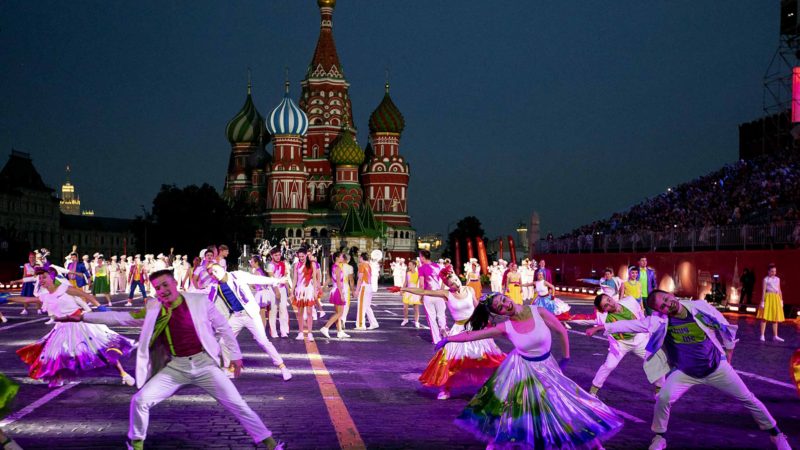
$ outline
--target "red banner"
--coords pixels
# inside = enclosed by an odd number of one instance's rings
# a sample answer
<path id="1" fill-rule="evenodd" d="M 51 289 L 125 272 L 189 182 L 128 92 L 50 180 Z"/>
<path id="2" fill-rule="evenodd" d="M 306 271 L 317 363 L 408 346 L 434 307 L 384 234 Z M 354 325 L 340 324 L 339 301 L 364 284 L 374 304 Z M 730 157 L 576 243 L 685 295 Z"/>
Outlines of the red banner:
<path id="1" fill-rule="evenodd" d="M 456 273 L 460 275 L 461 273 L 461 262 L 460 247 L 460 243 L 458 239 L 455 239 L 454 244 L 454 249 L 455 253 L 454 258 L 454 268 Z"/>
<path id="2" fill-rule="evenodd" d="M 498 239 L 498 255 L 497 259 L 499 260 L 504 259 L 504 242 L 502 238 L 503 237 L 499 238 Z"/>
<path id="3" fill-rule="evenodd" d="M 478 255 L 478 259 L 481 267 L 482 275 L 488 275 L 488 259 L 486 250 L 483 239 L 477 236 L 476 241 Z"/>
<path id="4" fill-rule="evenodd" d="M 509 249 L 511 257 L 509 263 L 512 262 L 517 263 L 516 252 L 514 241 L 513 237 L 509 235 L 507 237 L 509 245 Z"/>

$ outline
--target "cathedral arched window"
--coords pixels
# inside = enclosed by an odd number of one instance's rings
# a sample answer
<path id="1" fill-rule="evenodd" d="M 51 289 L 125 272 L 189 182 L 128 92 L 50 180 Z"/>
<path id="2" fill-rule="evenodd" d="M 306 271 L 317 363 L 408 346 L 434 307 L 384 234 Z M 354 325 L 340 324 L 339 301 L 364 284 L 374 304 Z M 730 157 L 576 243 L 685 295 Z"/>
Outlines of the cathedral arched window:
<path id="1" fill-rule="evenodd" d="M 316 228 L 312 228 L 310 232 L 310 236 L 313 238 L 314 238 L 318 237 L 318 232 Z"/>

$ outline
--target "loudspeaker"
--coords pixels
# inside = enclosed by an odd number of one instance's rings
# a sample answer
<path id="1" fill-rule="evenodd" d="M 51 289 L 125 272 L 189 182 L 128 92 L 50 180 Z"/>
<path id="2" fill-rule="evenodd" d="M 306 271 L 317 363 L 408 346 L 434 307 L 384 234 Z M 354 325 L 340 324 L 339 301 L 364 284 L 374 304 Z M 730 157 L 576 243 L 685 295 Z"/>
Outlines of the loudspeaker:
<path id="1" fill-rule="evenodd" d="M 798 0 L 781 0 L 780 16 L 780 35 L 794 35 L 798 33 L 798 12 Z"/>

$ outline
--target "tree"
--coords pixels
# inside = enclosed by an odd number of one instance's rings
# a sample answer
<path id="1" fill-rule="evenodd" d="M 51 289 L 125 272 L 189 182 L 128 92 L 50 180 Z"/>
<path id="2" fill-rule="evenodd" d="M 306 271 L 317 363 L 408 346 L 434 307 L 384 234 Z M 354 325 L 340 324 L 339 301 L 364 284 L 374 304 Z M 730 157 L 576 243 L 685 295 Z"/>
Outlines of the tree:
<path id="1" fill-rule="evenodd" d="M 457 223 L 456 228 L 449 233 L 445 250 L 443 256 L 451 258 L 455 265 L 455 242 L 458 241 L 459 243 L 461 259 L 462 263 L 467 261 L 467 238 L 471 239 L 474 247 L 475 244 L 474 239 L 477 237 L 485 238 L 485 232 L 482 227 L 481 223 L 477 217 L 471 216 L 466 216 Z M 473 247 L 476 256 L 477 258 L 477 248 Z"/>
<path id="2" fill-rule="evenodd" d="M 149 253 L 165 253 L 174 247 L 176 253 L 190 255 L 190 258 L 209 245 L 227 244 L 231 250 L 230 260 L 236 260 L 240 244 L 252 244 L 258 219 L 248 214 L 249 209 L 237 203 L 229 203 L 211 186 L 205 183 L 201 186 L 193 185 L 180 188 L 174 185 L 162 185 L 161 189 L 154 199 L 151 212 L 141 219 L 142 226 L 136 228 L 138 241 L 143 244 L 147 241 L 145 251 Z"/>

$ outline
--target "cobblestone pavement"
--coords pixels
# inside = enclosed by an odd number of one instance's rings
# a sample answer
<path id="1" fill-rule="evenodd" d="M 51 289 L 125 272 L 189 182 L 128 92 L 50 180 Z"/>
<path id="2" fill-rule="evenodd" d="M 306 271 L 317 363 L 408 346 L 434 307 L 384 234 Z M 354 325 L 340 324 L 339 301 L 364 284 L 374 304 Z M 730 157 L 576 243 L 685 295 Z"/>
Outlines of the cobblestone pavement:
<path id="1" fill-rule="evenodd" d="M 341 449 L 340 441 L 356 446 L 361 440 L 367 448 L 451 448 L 478 449 L 486 446 L 460 431 L 452 422 L 474 393 L 457 391 L 450 401 L 436 400 L 436 392 L 422 388 L 416 380 L 433 352 L 429 330 L 398 326 L 403 312 L 399 297 L 382 291 L 375 295 L 375 309 L 381 328 L 368 331 L 348 331 L 354 338 L 344 341 L 317 336 L 315 347 L 293 339 L 273 340 L 295 377 L 285 383 L 245 330 L 240 337 L 246 368 L 235 384 L 278 439 L 285 441 L 290 449 Z M 11 414 L 0 425 L 26 449 L 63 448 L 122 448 L 127 430 L 129 400 L 135 389 L 122 385 L 113 372 L 54 389 L 26 378 L 26 369 L 13 352 L 45 334 L 49 328 L 40 315 L 19 316 L 20 307 L 4 305 L 0 309 L 10 320 L 0 330 L 0 371 L 23 383 Z M 752 317 L 731 315 L 729 319 L 740 324 L 740 340 L 733 362 L 754 394 L 767 406 L 794 447 L 800 447 L 800 398 L 789 380 L 788 363 L 792 351 L 800 345 L 797 322 L 788 322 L 780 327 L 786 343 L 758 342 L 757 324 Z M 233 417 L 201 390 L 189 388 L 152 409 L 147 447 L 163 449 L 254 448 L 251 441 Z M 668 440 L 670 448 L 770 448 L 769 438 L 757 428 L 744 407 L 715 390 L 696 386 L 673 407 Z M 632 355 L 621 362 L 599 396 L 626 417 L 625 429 L 606 444 L 607 449 L 641 449 L 649 445 L 653 398 L 639 361 Z M 572 361 L 565 373 L 587 389 L 596 370 L 605 358 L 607 345 L 604 340 L 590 338 L 581 333 L 583 327 L 575 326 L 571 333 Z M 569 298 L 575 312 L 591 312 L 589 301 Z M 339 435 L 334 423 L 341 425 L 349 414 L 354 426 Z M 139 335 L 136 329 L 120 329 L 129 338 Z M 135 359 L 129 358 L 123 365 L 132 372 Z M 323 364 L 334 383 L 325 384 Z M 338 394 L 344 407 L 331 407 Z M 499 345 L 508 351 L 509 342 L 501 341 Z M 123 309 L 124 301 L 118 301 L 114 309 Z"/>

